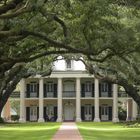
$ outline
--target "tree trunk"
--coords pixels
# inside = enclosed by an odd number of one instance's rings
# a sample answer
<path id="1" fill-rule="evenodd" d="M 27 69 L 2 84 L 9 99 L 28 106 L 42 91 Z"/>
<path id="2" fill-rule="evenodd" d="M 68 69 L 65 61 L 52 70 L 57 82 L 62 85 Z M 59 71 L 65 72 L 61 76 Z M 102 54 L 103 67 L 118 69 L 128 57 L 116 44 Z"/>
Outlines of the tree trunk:
<path id="1" fill-rule="evenodd" d="M 27 76 L 27 74 L 24 68 L 22 67 L 24 66 L 19 66 L 17 70 L 11 71 L 13 72 L 8 74 L 11 74 L 7 76 L 11 76 L 7 78 L 6 76 L 3 80 L 3 82 L 1 78 L 0 89 L 1 87 L 0 94 L 0 117 L 3 109 L 3 108 L 10 96 L 13 92 L 15 89 L 17 84 L 18 84 L 22 77 L 24 77 L 26 74 Z"/>
<path id="2" fill-rule="evenodd" d="M 126 80 L 120 80 L 119 82 L 118 80 L 118 84 L 122 86 L 125 90 L 128 95 L 134 99 L 134 100 L 137 104 L 140 109 L 140 95 L 138 94 L 138 90 L 135 86 L 134 88 L 134 85 L 130 85 Z"/>

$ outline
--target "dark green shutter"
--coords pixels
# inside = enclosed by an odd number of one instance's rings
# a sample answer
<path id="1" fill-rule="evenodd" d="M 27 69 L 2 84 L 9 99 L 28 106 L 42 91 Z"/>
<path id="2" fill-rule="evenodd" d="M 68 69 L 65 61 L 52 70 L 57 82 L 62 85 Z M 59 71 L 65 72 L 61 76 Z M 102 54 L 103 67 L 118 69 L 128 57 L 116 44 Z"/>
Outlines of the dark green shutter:
<path id="1" fill-rule="evenodd" d="M 93 105 L 92 107 L 92 120 L 94 120 L 95 114 L 95 110 Z"/>
<path id="2" fill-rule="evenodd" d="M 101 83 L 99 83 L 99 97 L 101 97 L 101 91 L 102 93 L 101 88 Z"/>
<path id="3" fill-rule="evenodd" d="M 37 121 L 39 117 L 39 107 L 37 107 Z"/>
<path id="4" fill-rule="evenodd" d="M 30 121 L 30 107 L 26 107 L 26 121 Z"/>
<path id="5" fill-rule="evenodd" d="M 84 113 L 85 109 L 83 105 L 81 108 L 81 118 L 84 122 L 85 118 L 85 111 Z"/>
<path id="6" fill-rule="evenodd" d="M 26 87 L 26 92 L 27 90 L 26 97 L 29 98 L 30 96 L 30 84 L 27 84 Z"/>
<path id="7" fill-rule="evenodd" d="M 39 97 L 39 84 L 37 84 L 37 97 Z"/>
<path id="8" fill-rule="evenodd" d="M 108 83 L 108 97 L 112 97 L 112 84 L 110 83 Z"/>
<path id="9" fill-rule="evenodd" d="M 57 84 L 54 84 L 54 97 L 57 97 Z"/>
<path id="10" fill-rule="evenodd" d="M 81 84 L 81 97 L 85 97 L 85 84 Z"/>
<path id="11" fill-rule="evenodd" d="M 48 97 L 48 94 L 47 96 L 48 92 L 48 84 L 46 84 L 46 97 Z"/>
<path id="12" fill-rule="evenodd" d="M 46 84 L 43 85 L 44 93 L 44 97 L 46 97 Z"/>
<path id="13" fill-rule="evenodd" d="M 96 96 L 94 94 L 94 82 L 92 85 L 92 97 Z"/>
<path id="14" fill-rule="evenodd" d="M 109 120 L 112 120 L 112 106 L 109 106 Z"/>
<path id="15" fill-rule="evenodd" d="M 99 116 L 101 120 L 101 105 L 99 108 Z"/>
<path id="16" fill-rule="evenodd" d="M 44 119 L 46 122 L 46 107 L 44 107 Z"/>
<path id="17" fill-rule="evenodd" d="M 56 122 L 57 119 L 57 106 L 55 106 L 54 109 L 54 116 Z"/>

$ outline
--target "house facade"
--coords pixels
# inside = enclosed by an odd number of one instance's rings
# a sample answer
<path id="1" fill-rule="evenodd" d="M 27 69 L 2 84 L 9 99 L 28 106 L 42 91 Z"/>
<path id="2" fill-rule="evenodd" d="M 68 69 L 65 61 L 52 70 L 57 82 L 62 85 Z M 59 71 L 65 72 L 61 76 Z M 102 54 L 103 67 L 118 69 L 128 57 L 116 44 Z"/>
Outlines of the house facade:
<path id="1" fill-rule="evenodd" d="M 127 120 L 135 120 L 137 116 L 137 106 L 133 99 L 129 97 L 120 97 L 118 91 L 118 85 L 116 84 L 107 83 L 103 82 L 91 75 L 87 73 L 84 66 L 82 62 L 71 60 L 66 61 L 64 60 L 60 60 L 54 64 L 54 69 L 51 75 L 46 77 L 42 77 L 39 75 L 25 79 L 20 80 L 20 117 L 19 122 L 34 121 L 42 122 L 47 121 L 55 121 L 59 122 L 66 121 L 74 121 L 78 122 L 85 121 L 93 121 L 97 122 L 104 121 L 108 121 L 119 122 L 118 115 L 118 101 L 125 101 L 127 105 Z"/>
<path id="2" fill-rule="evenodd" d="M 118 99 L 123 100 L 118 97 L 118 85 L 109 83 L 102 82 L 97 79 L 92 75 L 88 74 L 85 69 L 83 63 L 71 60 L 66 61 L 62 60 L 55 63 L 54 70 L 50 76 L 46 77 L 42 77 L 39 75 L 26 79 L 22 79 L 20 83 L 20 122 L 31 121 L 35 121 L 42 122 L 51 120 L 59 122 L 66 121 L 74 121 L 78 122 L 83 121 L 93 121 L 97 122 L 104 121 L 110 121 L 117 122 L 119 121 L 118 116 Z M 124 99 L 127 100 L 127 120 L 135 120 L 137 115 L 137 106 L 135 102 L 129 96 Z"/>

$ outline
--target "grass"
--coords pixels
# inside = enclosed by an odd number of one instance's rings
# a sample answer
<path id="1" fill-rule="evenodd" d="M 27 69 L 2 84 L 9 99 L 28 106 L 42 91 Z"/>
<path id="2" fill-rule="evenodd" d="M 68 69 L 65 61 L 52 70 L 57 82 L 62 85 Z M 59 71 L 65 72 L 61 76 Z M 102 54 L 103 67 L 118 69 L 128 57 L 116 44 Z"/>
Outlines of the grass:
<path id="1" fill-rule="evenodd" d="M 60 125 L 60 123 L 26 123 L 24 124 L 0 124 L 0 139 L 3 140 L 50 140 L 56 132 L 58 129 Z"/>
<path id="2" fill-rule="evenodd" d="M 91 122 L 84 122 L 80 123 L 77 123 L 79 130 L 84 140 L 140 140 L 140 128 L 129 128 L 124 126 L 124 124 L 119 124 L 121 123 L 114 124 L 111 122 L 103 122 L 99 123 Z"/>

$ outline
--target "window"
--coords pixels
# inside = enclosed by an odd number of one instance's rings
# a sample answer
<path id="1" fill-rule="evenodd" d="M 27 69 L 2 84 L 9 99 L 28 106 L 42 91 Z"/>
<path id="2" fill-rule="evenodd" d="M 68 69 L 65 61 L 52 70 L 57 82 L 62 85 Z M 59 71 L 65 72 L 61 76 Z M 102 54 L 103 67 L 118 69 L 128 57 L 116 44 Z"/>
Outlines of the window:
<path id="1" fill-rule="evenodd" d="M 75 97 L 75 83 L 74 82 L 70 80 L 71 81 L 65 81 L 63 85 L 63 96 L 66 97 Z"/>
<path id="2" fill-rule="evenodd" d="M 29 89 L 30 93 L 30 97 L 37 97 L 37 83 L 35 82 L 31 82 L 30 85 L 30 91 Z"/>
<path id="3" fill-rule="evenodd" d="M 102 106 L 101 109 L 101 114 L 104 115 L 108 115 L 108 106 Z"/>
<path id="4" fill-rule="evenodd" d="M 90 81 L 88 82 L 86 82 L 85 85 L 85 92 L 91 92 L 92 90 L 92 85 Z"/>
<path id="5" fill-rule="evenodd" d="M 108 92 L 108 84 L 106 83 L 101 83 L 101 91 L 104 92 Z"/>
<path id="6" fill-rule="evenodd" d="M 47 91 L 49 92 L 53 92 L 54 90 L 54 84 L 52 82 L 48 82 L 47 85 Z"/>
<path id="7" fill-rule="evenodd" d="M 66 69 L 71 69 L 72 68 L 72 64 L 70 59 L 67 59 L 66 62 Z"/>
<path id="8" fill-rule="evenodd" d="M 30 86 L 30 92 L 33 93 L 37 92 L 37 84 L 35 83 L 31 83 Z"/>

